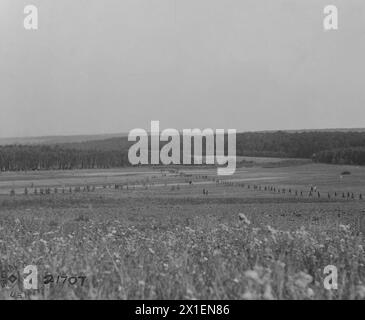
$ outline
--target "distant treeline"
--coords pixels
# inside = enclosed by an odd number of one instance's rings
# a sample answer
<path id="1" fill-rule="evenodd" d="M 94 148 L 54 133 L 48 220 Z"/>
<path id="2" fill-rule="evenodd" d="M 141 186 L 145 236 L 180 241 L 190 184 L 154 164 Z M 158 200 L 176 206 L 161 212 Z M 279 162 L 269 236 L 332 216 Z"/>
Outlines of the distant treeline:
<path id="1" fill-rule="evenodd" d="M 334 164 L 340 164 L 361 165 L 365 165 L 365 147 L 353 147 L 355 148 L 338 149 L 321 151 L 313 156 L 313 160 L 318 162 Z"/>
<path id="2" fill-rule="evenodd" d="M 321 151 L 336 149 L 342 149 L 354 147 L 365 147 L 365 132 L 310 132 L 292 133 L 281 131 L 275 132 L 258 132 L 237 134 L 237 155 L 248 156 L 282 157 L 293 158 L 306 158 L 310 159 L 315 154 Z"/>
<path id="3" fill-rule="evenodd" d="M 333 132 L 327 132 L 323 131 L 315 132 L 305 132 L 295 133 L 283 131 L 278 131 L 274 132 L 252 132 L 238 133 L 236 139 L 236 150 L 238 156 L 255 156 L 274 157 L 305 158 L 310 159 L 315 153 L 326 150 L 355 147 L 365 147 L 365 132 L 343 132 L 339 131 Z M 125 138 L 113 138 L 104 140 L 81 142 L 83 143 L 71 143 L 63 144 L 62 147 L 89 150 L 87 149 L 100 150 L 111 150 L 128 151 L 129 146 L 133 144 Z M 203 146 L 205 141 L 203 140 Z"/>
<path id="4" fill-rule="evenodd" d="M 60 147 L 61 146 L 32 145 L 30 146 L 20 145 L 0 146 L 0 171 L 18 171 L 41 170 L 61 169 L 59 170 L 78 169 L 105 168 L 121 167 L 129 164 L 127 155 L 119 151 L 85 150 Z"/>
<path id="5" fill-rule="evenodd" d="M 305 158 L 327 163 L 365 164 L 365 132 L 328 132 L 324 131 L 316 132 L 292 132 L 278 131 L 276 132 L 249 132 L 237 134 L 236 141 L 237 156 L 252 156 L 296 158 Z M 7 171 L 32 170 L 65 169 L 107 168 L 129 166 L 128 149 L 135 142 L 129 142 L 125 137 L 102 140 L 52 145 L 18 145 L 0 146 L 0 171 Z M 205 142 L 203 138 L 203 147 Z"/>

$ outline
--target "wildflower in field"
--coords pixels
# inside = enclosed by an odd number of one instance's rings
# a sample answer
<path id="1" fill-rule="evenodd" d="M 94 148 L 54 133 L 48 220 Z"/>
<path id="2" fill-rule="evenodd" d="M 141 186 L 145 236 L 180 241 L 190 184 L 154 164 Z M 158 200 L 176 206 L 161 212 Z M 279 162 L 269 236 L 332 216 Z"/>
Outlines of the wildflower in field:
<path id="1" fill-rule="evenodd" d="M 350 225 L 339 224 L 339 228 L 341 231 L 348 232 L 350 231 Z"/>
<path id="2" fill-rule="evenodd" d="M 279 231 L 275 229 L 269 225 L 267 225 L 267 228 L 269 232 L 273 235 L 276 235 Z"/>
<path id="3" fill-rule="evenodd" d="M 251 221 L 247 218 L 245 214 L 241 213 L 238 214 L 240 220 L 243 221 L 244 224 L 249 225 L 251 224 Z"/>
<path id="4" fill-rule="evenodd" d="M 301 228 L 295 232 L 297 236 L 298 236 L 303 239 L 307 240 L 310 239 L 310 233 L 306 230 L 304 226 L 301 226 Z"/>
<path id="5" fill-rule="evenodd" d="M 311 298 L 314 297 L 314 291 L 310 288 L 308 286 L 307 291 L 307 297 Z"/>
<path id="6" fill-rule="evenodd" d="M 305 288 L 313 281 L 313 277 L 310 275 L 306 273 L 301 271 L 302 272 L 297 273 L 294 277 L 294 281 L 295 285 L 296 285 L 301 288 Z"/>
<path id="7" fill-rule="evenodd" d="M 249 291 L 247 291 L 242 295 L 242 299 L 247 300 L 253 300 L 257 298 L 256 295 L 253 295 L 255 294 Z"/>
<path id="8" fill-rule="evenodd" d="M 265 286 L 264 294 L 263 295 L 263 299 L 268 300 L 273 300 L 275 299 L 272 293 L 272 288 L 270 284 L 268 283 L 266 283 Z"/>
<path id="9" fill-rule="evenodd" d="M 359 298 L 361 299 L 365 299 L 365 286 L 363 285 L 358 285 L 356 289 L 356 293 Z"/>
<path id="10" fill-rule="evenodd" d="M 255 270 L 248 270 L 246 271 L 245 271 L 244 275 L 245 277 L 255 281 L 259 283 L 261 282 L 261 280 L 259 275 L 257 271 Z"/>
<path id="11" fill-rule="evenodd" d="M 229 227 L 225 224 L 220 224 L 221 227 L 223 231 L 227 231 L 225 232 L 229 231 Z"/>

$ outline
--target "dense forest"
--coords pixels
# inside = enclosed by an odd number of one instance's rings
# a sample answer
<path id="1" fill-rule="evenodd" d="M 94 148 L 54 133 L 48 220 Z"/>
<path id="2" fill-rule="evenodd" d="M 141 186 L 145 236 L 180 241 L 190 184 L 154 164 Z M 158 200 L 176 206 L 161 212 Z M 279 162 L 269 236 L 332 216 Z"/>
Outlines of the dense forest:
<path id="1" fill-rule="evenodd" d="M 312 158 L 313 154 L 326 150 L 339 149 L 355 147 L 365 147 L 365 132 L 309 132 L 293 133 L 279 131 L 275 132 L 266 132 L 260 133 L 258 132 L 237 134 L 237 155 L 254 156 L 286 157 L 293 158 Z"/>
<path id="2" fill-rule="evenodd" d="M 340 164 L 361 165 L 365 165 L 365 147 L 356 147 L 355 148 L 337 149 L 329 150 L 325 150 L 317 153 L 313 156 L 313 160 L 317 162 L 327 163 L 334 164 Z"/>
<path id="3" fill-rule="evenodd" d="M 316 132 L 292 132 L 278 131 L 276 132 L 249 132 L 236 134 L 236 148 L 237 156 L 257 156 L 313 159 L 318 162 L 365 165 L 365 132 L 328 132 L 324 131 Z M 128 166 L 128 149 L 135 142 L 129 142 L 126 136 L 102 140 L 46 145 L 42 144 L 16 145 L 0 146 L 0 170 L 5 171 L 62 169 L 60 170 L 73 169 L 107 168 Z M 160 147 L 164 146 L 160 142 Z"/>
<path id="4" fill-rule="evenodd" d="M 30 146 L 18 145 L 0 146 L 0 167 L 1 171 L 20 171 L 39 170 L 62 169 L 60 170 L 75 169 L 108 168 L 125 166 L 129 164 L 127 154 L 120 151 L 86 150 L 60 147 L 61 146 L 34 145 Z"/>

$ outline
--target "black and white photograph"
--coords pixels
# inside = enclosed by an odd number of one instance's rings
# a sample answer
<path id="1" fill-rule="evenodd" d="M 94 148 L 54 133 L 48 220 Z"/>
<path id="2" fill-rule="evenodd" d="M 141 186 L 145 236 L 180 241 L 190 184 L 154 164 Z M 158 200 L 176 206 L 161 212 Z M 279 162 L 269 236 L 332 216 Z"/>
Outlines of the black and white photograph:
<path id="1" fill-rule="evenodd" d="M 0 300 L 111 300 L 133 304 L 128 313 L 140 319 L 214 315 L 230 319 L 238 300 L 243 306 L 251 300 L 365 300 L 365 62 L 365 1 L 358 0 L 0 0 Z"/>

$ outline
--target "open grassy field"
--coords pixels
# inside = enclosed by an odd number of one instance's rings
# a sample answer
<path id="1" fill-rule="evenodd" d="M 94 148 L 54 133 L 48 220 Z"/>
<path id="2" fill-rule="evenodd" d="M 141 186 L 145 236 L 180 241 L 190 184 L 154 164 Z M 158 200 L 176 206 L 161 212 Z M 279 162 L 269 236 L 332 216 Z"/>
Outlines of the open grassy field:
<path id="1" fill-rule="evenodd" d="M 14 173 L 0 173 L 0 259 L 2 266 L 13 265 L 20 270 L 27 265 L 34 264 L 39 268 L 39 290 L 25 290 L 20 280 L 11 285 L 0 289 L 0 298 L 8 299 L 13 291 L 21 292 L 26 299 L 294 299 L 365 299 L 365 268 L 363 228 L 365 200 L 358 198 L 365 193 L 365 168 L 358 167 L 309 164 L 268 168 L 261 165 L 239 169 L 233 177 L 217 177 L 215 169 L 181 169 L 169 172 L 150 168 Z M 338 267 L 338 290 L 326 290 L 323 285 L 324 275 L 323 270 L 328 264 Z M 59 275 L 87 277 L 83 284 L 60 283 L 56 280 Z M 44 285 L 45 276 L 52 274 L 54 281 Z M 309 194 L 310 186 L 315 186 L 320 193 Z M 40 189 L 48 189 L 50 194 L 40 194 Z M 345 171 L 351 171 L 350 175 L 340 175 Z M 12 188 L 16 195 L 8 195 Z M 354 199 L 346 197 L 354 192 Z M 96 187 L 88 190 L 84 186 Z"/>

